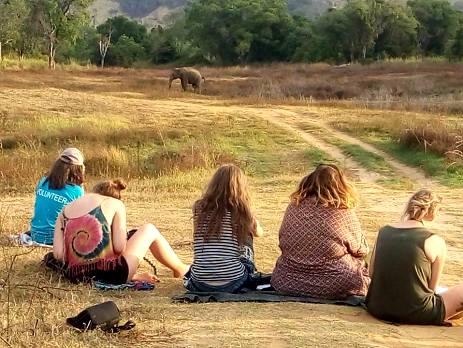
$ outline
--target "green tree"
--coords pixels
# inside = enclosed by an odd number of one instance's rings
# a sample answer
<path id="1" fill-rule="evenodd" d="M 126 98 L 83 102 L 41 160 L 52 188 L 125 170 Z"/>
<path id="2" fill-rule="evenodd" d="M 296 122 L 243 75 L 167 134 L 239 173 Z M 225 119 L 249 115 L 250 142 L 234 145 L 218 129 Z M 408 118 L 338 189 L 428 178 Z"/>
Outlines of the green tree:
<path id="1" fill-rule="evenodd" d="M 349 33 L 351 24 L 350 20 L 344 10 L 334 10 L 326 13 L 318 19 L 315 25 L 315 45 L 317 53 L 316 60 L 323 61 L 334 61 L 337 63 L 345 62 L 349 60 L 351 55 L 351 38 Z"/>
<path id="2" fill-rule="evenodd" d="M 315 41 L 314 29 L 312 23 L 304 17 L 298 16 L 297 15 L 293 17 L 293 27 L 286 39 L 284 46 L 284 50 L 288 53 L 288 57 L 293 61 L 300 61 L 311 62 L 317 60 L 317 47 L 314 45 Z"/>
<path id="3" fill-rule="evenodd" d="M 98 61 L 97 43 L 99 38 L 99 35 L 94 27 L 89 26 L 85 26 L 81 28 L 80 32 L 75 41 L 66 41 L 58 46 L 56 54 L 57 60 L 62 61 L 69 61 L 74 60 L 80 63 L 97 63 Z"/>
<path id="4" fill-rule="evenodd" d="M 463 57 L 463 26 L 460 26 L 450 47 L 448 54 L 449 58 L 455 60 L 461 60 Z"/>
<path id="5" fill-rule="evenodd" d="M 380 0 L 352 0 L 346 6 L 341 9 L 334 9 L 328 12 L 317 21 L 316 28 L 321 55 L 320 56 L 322 60 L 327 59 L 335 60 L 335 62 L 365 60 L 368 53 L 372 51 L 378 38 L 384 31 L 386 24 L 386 12 L 387 4 Z"/>
<path id="6" fill-rule="evenodd" d="M 146 27 L 139 23 L 123 16 L 118 16 L 113 18 L 109 18 L 106 22 L 97 27 L 97 32 L 101 35 L 99 39 L 94 42 L 97 47 L 100 40 L 110 40 L 110 46 L 104 56 L 100 53 L 100 65 L 104 66 L 105 61 L 110 65 L 119 65 L 127 67 L 132 66 L 138 60 L 146 59 L 146 53 L 149 48 L 148 36 Z"/>
<path id="7" fill-rule="evenodd" d="M 158 26 L 151 30 L 146 45 L 147 51 L 149 55 L 152 62 L 156 64 L 164 64 L 170 62 L 176 61 L 181 57 L 178 43 L 184 41 L 181 37 L 174 34 L 171 28 L 165 28 Z"/>
<path id="8" fill-rule="evenodd" d="M 111 31 L 112 33 L 112 42 L 117 43 L 120 37 L 123 36 L 130 38 L 132 38 L 134 42 L 141 44 L 146 40 L 147 34 L 147 30 L 145 26 L 139 23 L 124 16 L 118 16 L 111 18 L 107 19 L 105 23 L 102 24 L 97 27 L 97 31 L 101 34 L 106 34 Z"/>
<path id="9" fill-rule="evenodd" d="M 141 44 L 136 42 L 133 38 L 122 34 L 114 45 L 112 45 L 111 54 L 108 54 L 107 60 L 108 64 L 126 67 L 134 66 L 132 65 L 136 62 L 145 59 L 145 52 L 144 48 Z"/>
<path id="10" fill-rule="evenodd" d="M 368 58 L 383 56 L 404 56 L 412 53 L 416 49 L 417 23 L 410 10 L 400 5 L 382 0 L 352 0 L 343 8 L 330 10 L 317 21 L 315 27 L 316 39 L 320 60 L 333 60 L 337 62 L 364 60 Z"/>
<path id="11" fill-rule="evenodd" d="M 418 23 L 409 8 L 398 4 L 390 3 L 384 10 L 383 16 L 384 24 L 384 28 L 377 38 L 375 45 L 375 56 L 382 58 L 389 57 L 408 57 L 416 51 L 418 43 L 417 31 L 418 27 Z"/>
<path id="12" fill-rule="evenodd" d="M 411 9 L 415 18 L 419 21 L 418 36 L 419 46 L 424 54 L 440 55 L 444 54 L 448 42 L 453 39 L 458 28 L 459 18 L 459 14 L 447 0 L 410 0 L 407 4 Z"/>
<path id="13" fill-rule="evenodd" d="M 197 45 L 205 55 L 209 56 L 213 60 L 223 64 L 232 64 L 259 61 L 281 60 L 287 57 L 283 47 L 286 39 L 292 28 L 293 21 L 288 12 L 286 1 L 282 0 L 193 0 L 187 4 L 186 13 L 186 26 L 189 30 L 193 44 Z"/>
<path id="14" fill-rule="evenodd" d="M 75 42 L 81 32 L 81 28 L 88 23 L 88 19 L 87 8 L 93 0 L 31 0 L 32 4 L 32 21 L 44 36 L 46 42 L 49 68 L 55 68 L 55 58 L 57 46 L 61 43 L 66 41 Z"/>
<path id="15" fill-rule="evenodd" d="M 348 3 L 343 10 L 347 18 L 349 25 L 347 29 L 347 33 L 350 39 L 350 60 L 353 61 L 359 59 L 366 59 L 368 53 L 375 45 L 378 38 L 384 31 L 387 25 L 390 16 L 389 9 L 389 5 L 383 0 L 355 0 Z"/>
<path id="16" fill-rule="evenodd" d="M 8 44 L 12 47 L 16 47 L 21 39 L 21 29 L 25 24 L 29 9 L 25 0 L 0 0 L 0 61 L 3 61 L 3 49 L 6 44 Z"/>

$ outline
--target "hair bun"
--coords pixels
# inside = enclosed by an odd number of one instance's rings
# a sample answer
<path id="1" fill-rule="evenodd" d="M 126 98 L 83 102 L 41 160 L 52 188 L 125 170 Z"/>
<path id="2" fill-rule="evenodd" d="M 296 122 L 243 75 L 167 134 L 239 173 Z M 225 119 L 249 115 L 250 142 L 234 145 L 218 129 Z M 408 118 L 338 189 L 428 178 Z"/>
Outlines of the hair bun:
<path id="1" fill-rule="evenodd" d="M 123 179 L 119 178 L 114 180 L 113 181 L 113 185 L 119 190 L 125 190 L 127 188 L 127 184 L 126 183 Z"/>

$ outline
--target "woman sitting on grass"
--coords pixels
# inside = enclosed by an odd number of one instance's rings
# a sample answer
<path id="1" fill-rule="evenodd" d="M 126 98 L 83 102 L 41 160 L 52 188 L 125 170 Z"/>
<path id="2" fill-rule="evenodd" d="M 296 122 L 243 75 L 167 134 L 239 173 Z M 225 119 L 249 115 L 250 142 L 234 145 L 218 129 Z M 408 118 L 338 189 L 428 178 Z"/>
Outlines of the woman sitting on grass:
<path id="1" fill-rule="evenodd" d="M 463 283 L 439 294 L 436 292 L 442 273 L 446 256 L 446 245 L 444 240 L 427 229 L 426 225 L 434 221 L 438 213 L 442 198 L 428 190 L 421 190 L 412 196 L 407 205 L 403 220 L 397 223 L 387 225 L 380 229 L 372 257 L 370 272 L 372 279 L 366 302 L 368 310 L 372 315 L 380 319 L 388 321 L 412 324 L 430 324 L 439 325 L 443 324 L 444 320 L 449 319 L 463 311 Z"/>
<path id="2" fill-rule="evenodd" d="M 189 268 L 181 262 L 166 240 L 152 224 L 143 225 L 127 240 L 125 207 L 121 200 L 121 191 L 126 188 L 126 184 L 120 180 L 101 182 L 94 187 L 93 192 L 85 195 L 65 207 L 58 218 L 55 229 L 53 249 L 54 257 L 67 265 L 66 275 L 74 282 L 84 281 L 92 279 L 111 284 L 121 284 L 135 280 L 139 280 L 153 282 L 158 280 L 155 275 L 148 273 L 136 274 L 140 262 L 149 250 L 157 260 L 173 271 L 175 278 L 183 277 Z"/>
<path id="3" fill-rule="evenodd" d="M 263 232 L 258 222 L 251 213 L 250 202 L 245 176 L 239 167 L 231 164 L 221 166 L 215 173 L 202 197 L 193 206 L 194 230 L 194 260 L 190 270 L 185 279 L 185 287 L 191 291 L 216 292 L 236 292 L 245 286 L 250 277 L 256 270 L 254 262 L 253 237 L 261 236 Z"/>
<path id="4" fill-rule="evenodd" d="M 357 196 L 352 186 L 339 168 L 334 165 L 322 165 L 318 166 L 314 172 L 302 179 L 296 192 L 291 195 L 291 201 L 286 211 L 279 233 L 279 243 L 281 254 L 277 261 L 271 283 L 276 290 L 285 293 L 307 295 L 319 298 L 330 299 L 342 299 L 352 295 L 366 295 L 370 280 L 365 266 L 364 259 L 368 252 L 368 247 L 361 230 L 360 224 L 353 209 L 357 202 Z"/>
<path id="5" fill-rule="evenodd" d="M 77 148 L 67 148 L 61 154 L 54 164 L 47 176 L 41 178 L 36 188 L 35 196 L 34 214 L 31 223 L 30 233 L 33 241 L 43 244 L 52 245 L 53 243 L 54 228 L 56 220 L 63 207 L 83 195 L 84 191 L 82 186 L 84 181 L 84 159 L 82 154 Z"/>

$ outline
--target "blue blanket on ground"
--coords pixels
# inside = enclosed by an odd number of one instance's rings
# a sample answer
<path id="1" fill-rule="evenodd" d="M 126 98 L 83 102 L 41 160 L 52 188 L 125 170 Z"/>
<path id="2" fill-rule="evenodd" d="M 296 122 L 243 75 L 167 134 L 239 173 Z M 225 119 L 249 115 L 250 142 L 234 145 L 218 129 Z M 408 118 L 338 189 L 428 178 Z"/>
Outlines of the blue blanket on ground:
<path id="1" fill-rule="evenodd" d="M 138 281 L 117 285 L 109 284 L 97 281 L 93 281 L 92 283 L 94 287 L 100 290 L 110 291 L 113 290 L 128 290 L 145 291 L 149 291 L 155 289 L 155 285 L 151 283 Z"/>

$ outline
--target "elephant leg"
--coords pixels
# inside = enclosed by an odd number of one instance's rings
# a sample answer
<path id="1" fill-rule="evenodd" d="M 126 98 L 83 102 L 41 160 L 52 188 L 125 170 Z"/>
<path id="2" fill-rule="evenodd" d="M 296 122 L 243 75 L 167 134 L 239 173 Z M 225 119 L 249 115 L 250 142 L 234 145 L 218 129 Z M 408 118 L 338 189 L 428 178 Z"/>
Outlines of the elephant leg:
<path id="1" fill-rule="evenodd" d="M 181 79 L 181 83 L 183 90 L 183 91 L 187 91 L 188 87 L 188 84 L 186 79 L 184 78 Z"/>

